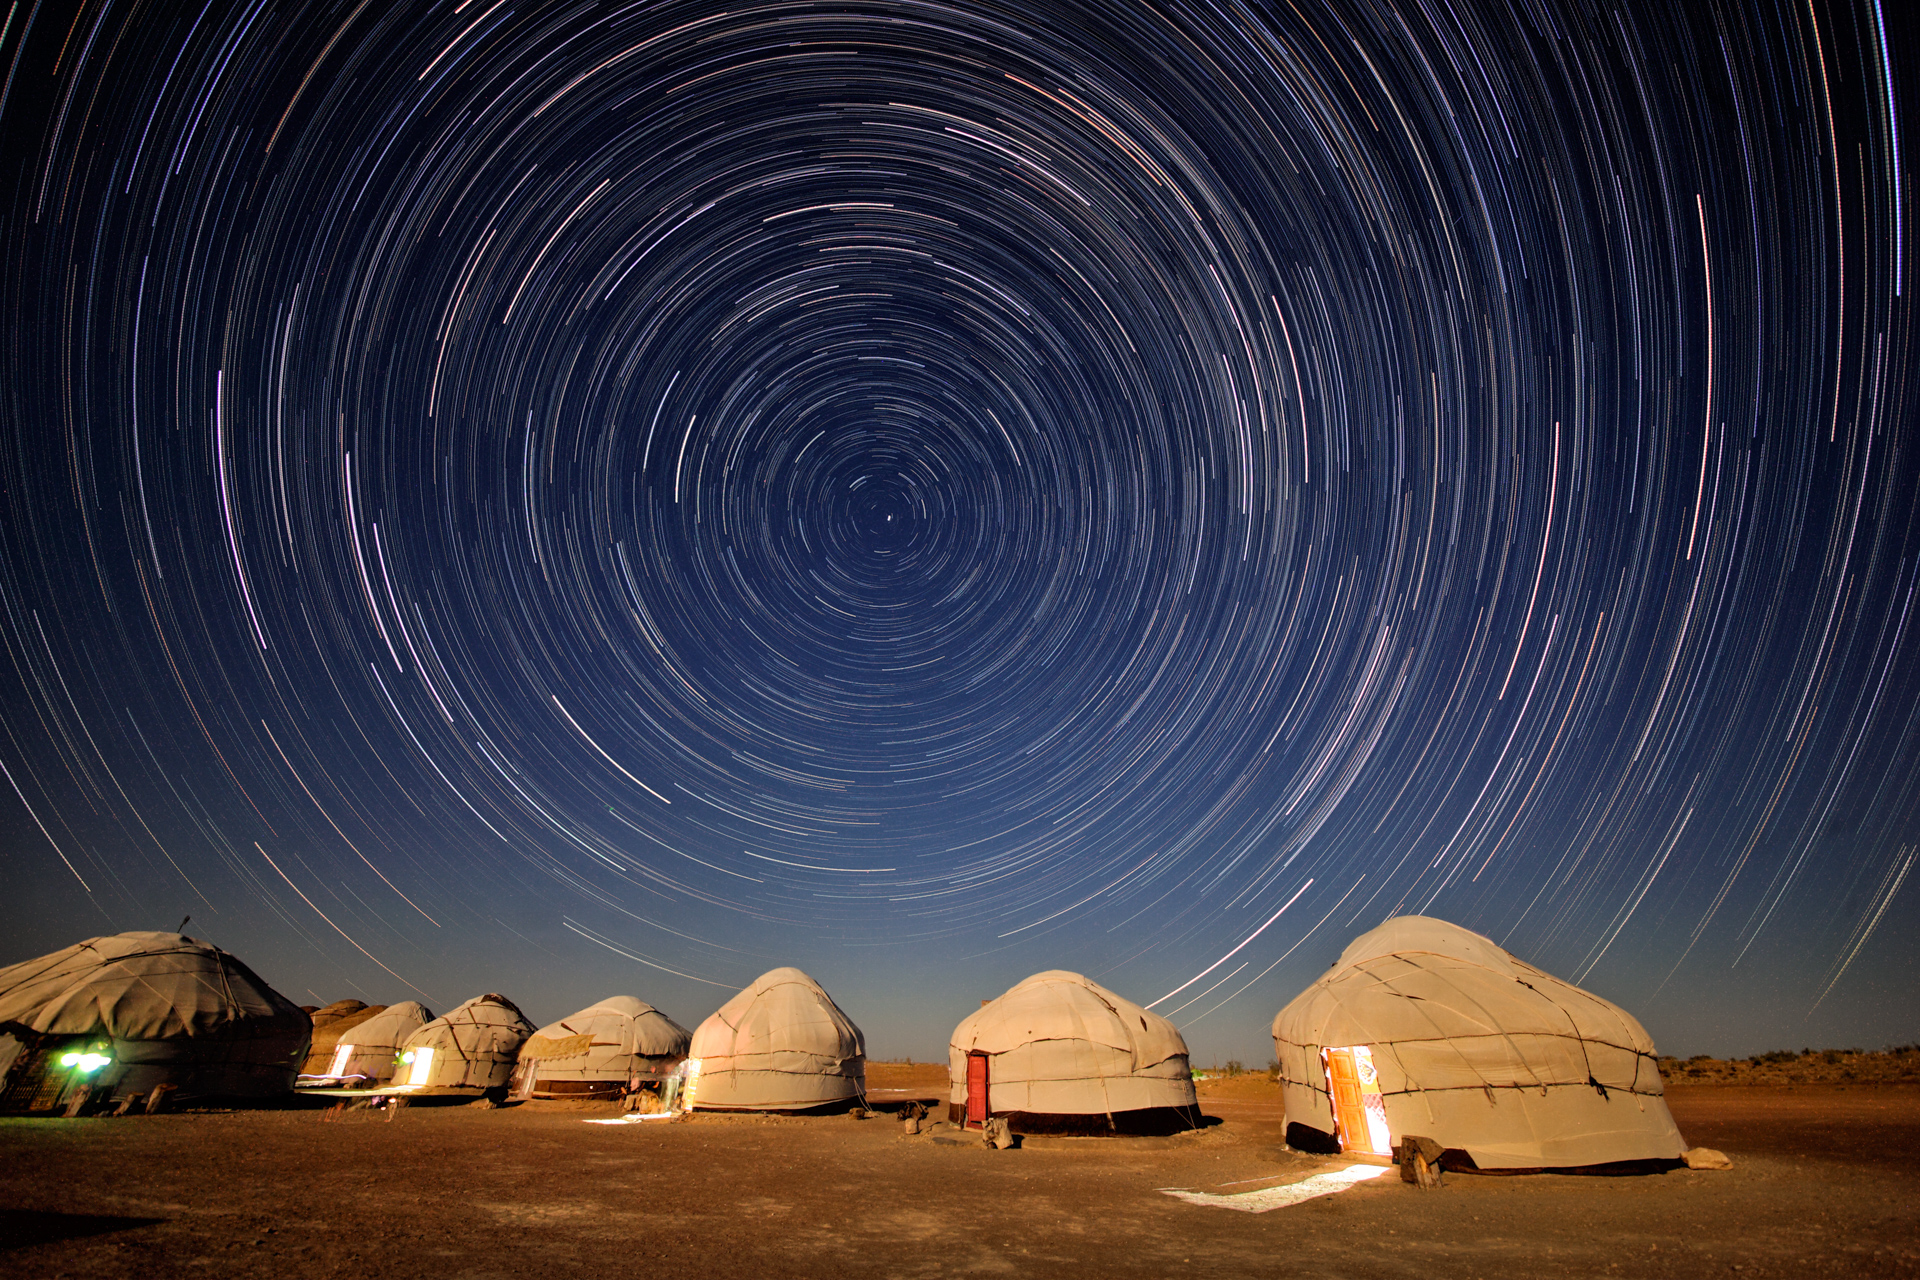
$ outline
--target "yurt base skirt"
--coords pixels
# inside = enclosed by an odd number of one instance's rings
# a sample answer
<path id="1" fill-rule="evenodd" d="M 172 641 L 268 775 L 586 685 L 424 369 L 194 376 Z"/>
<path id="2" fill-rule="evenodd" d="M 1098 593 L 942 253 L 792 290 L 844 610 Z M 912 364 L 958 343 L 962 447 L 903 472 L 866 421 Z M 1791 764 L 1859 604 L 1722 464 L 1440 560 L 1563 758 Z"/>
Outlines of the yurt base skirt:
<path id="1" fill-rule="evenodd" d="M 101 1100 L 149 1093 L 162 1084 L 172 1090 L 172 1101 L 260 1102 L 285 1098 L 293 1087 L 292 1057 L 283 1046 L 261 1041 L 182 1038 L 180 1042 L 109 1040 L 104 1037 L 38 1036 L 19 1052 L 0 1092 L 0 1113 L 24 1114 L 64 1108 L 76 1088 L 87 1087 Z"/>
<path id="2" fill-rule="evenodd" d="M 1547 1173 L 1594 1176 L 1637 1176 L 1667 1172 L 1685 1166 L 1684 1158 L 1638 1158 L 1580 1165 L 1480 1168 L 1470 1151 L 1460 1148 L 1443 1148 L 1436 1164 L 1445 1171 L 1490 1176 L 1502 1176 Z M 1294 1121 L 1286 1126 L 1285 1144 L 1293 1150 L 1311 1154 L 1338 1155 L 1343 1150 L 1336 1135 Z M 1402 1146 L 1394 1145 L 1390 1159 L 1397 1165 L 1403 1163 Z"/>
<path id="3" fill-rule="evenodd" d="M 1208 1123 L 1197 1107 L 1154 1107 L 1108 1113 L 993 1112 L 994 1118 L 1006 1119 L 1012 1132 L 1023 1135 L 1094 1136 L 1166 1136 L 1202 1128 Z M 949 1102 L 948 1122 L 965 1128 L 966 1104 Z"/>
<path id="4" fill-rule="evenodd" d="M 512 1096 L 546 1100 L 597 1101 L 613 1101 L 618 1100 L 637 1090 L 630 1090 L 626 1081 L 621 1079 L 599 1080 L 579 1080 L 534 1078 L 530 1089 L 513 1091 Z"/>
<path id="5" fill-rule="evenodd" d="M 365 1094 L 404 1099 L 410 1104 L 450 1105 L 457 1103 L 471 1103 L 485 1098 L 503 1104 L 508 1098 L 506 1086 L 428 1085 L 396 1085 L 390 1083 L 365 1090 Z"/>
<path id="6" fill-rule="evenodd" d="M 862 1097 L 856 1096 L 812 1104 L 796 1103 L 789 1105 L 747 1105 L 723 1102 L 718 1103 L 696 1098 L 690 1110 L 709 1112 L 729 1112 L 783 1116 L 813 1116 L 842 1114 L 854 1109 L 864 1109 L 867 1105 Z"/>

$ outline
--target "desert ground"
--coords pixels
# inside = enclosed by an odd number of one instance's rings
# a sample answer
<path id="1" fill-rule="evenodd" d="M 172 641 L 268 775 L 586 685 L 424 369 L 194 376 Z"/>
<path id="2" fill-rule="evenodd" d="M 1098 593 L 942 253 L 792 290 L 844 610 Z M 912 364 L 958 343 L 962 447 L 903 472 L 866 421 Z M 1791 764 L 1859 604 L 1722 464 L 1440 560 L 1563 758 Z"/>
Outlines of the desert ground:
<path id="1" fill-rule="evenodd" d="M 485 1278 L 617 1275 L 723 1277 L 1049 1275 L 1242 1277 L 1773 1276 L 1920 1276 L 1920 1084 L 1891 1079 L 1743 1084 L 1680 1069 L 1668 1093 L 1686 1139 L 1730 1154 L 1733 1168 L 1632 1177 L 1450 1175 L 1433 1191 L 1386 1177 L 1266 1213 L 1237 1212 L 1163 1195 L 1170 1188 L 1230 1195 L 1295 1181 L 1348 1163 L 1286 1151 L 1278 1089 L 1261 1072 L 1201 1082 L 1204 1130 L 1171 1138 L 1027 1138 L 1017 1150 L 993 1151 L 943 1125 L 910 1137 L 891 1116 L 732 1116 L 595 1125 L 620 1113 L 609 1104 L 533 1103 L 502 1108 L 414 1105 L 393 1113 L 307 1109 L 205 1111 L 120 1118 L 0 1120 L 0 1254 L 10 1275 L 39 1277 L 310 1276 Z M 945 1068 L 874 1063 L 869 1078 L 877 1107 L 943 1096 Z"/>

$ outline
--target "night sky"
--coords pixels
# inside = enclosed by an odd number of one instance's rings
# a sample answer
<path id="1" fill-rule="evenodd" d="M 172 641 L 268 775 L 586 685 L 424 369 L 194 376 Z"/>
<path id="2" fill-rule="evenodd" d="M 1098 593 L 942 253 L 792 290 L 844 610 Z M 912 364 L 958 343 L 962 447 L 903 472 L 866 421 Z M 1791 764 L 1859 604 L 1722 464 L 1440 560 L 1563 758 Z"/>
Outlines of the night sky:
<path id="1" fill-rule="evenodd" d="M 957 1019 L 1033 970 L 1076 969 L 1172 1015 L 1201 1059 L 1267 1060 L 1271 1016 L 1362 930 L 1407 911 L 1450 918 L 1637 1012 L 1665 1051 L 1733 1053 L 1920 1039 L 1920 391 L 1914 322 L 1920 34 L 1906 2 L 1694 4 L 1514 0 L 844 3 L 194 3 L 6 0 L 0 83 L 0 964 L 120 929 L 186 929 L 236 953 L 298 1003 L 514 996 L 538 1022 L 623 991 L 693 1025 L 761 970 L 797 963 L 831 990 L 881 1056 L 937 1056 Z"/>

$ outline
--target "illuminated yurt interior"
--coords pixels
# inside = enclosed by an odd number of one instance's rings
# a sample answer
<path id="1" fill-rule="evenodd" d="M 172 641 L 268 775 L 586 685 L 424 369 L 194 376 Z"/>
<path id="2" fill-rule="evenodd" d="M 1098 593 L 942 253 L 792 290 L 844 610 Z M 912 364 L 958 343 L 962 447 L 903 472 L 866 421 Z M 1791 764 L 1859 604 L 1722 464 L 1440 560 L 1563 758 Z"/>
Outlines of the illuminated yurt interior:
<path id="1" fill-rule="evenodd" d="M 368 1016 L 355 1018 L 342 1029 L 338 1025 L 316 1030 L 316 1051 L 308 1055 L 309 1068 L 300 1076 L 300 1086 L 355 1089 L 377 1087 L 389 1083 L 400 1066 L 399 1056 L 411 1035 L 433 1020 L 432 1012 L 417 1001 L 403 1001 L 387 1007 L 374 1006 Z M 330 1042 L 324 1054 L 317 1050 L 321 1035 L 326 1035 Z"/>
<path id="2" fill-rule="evenodd" d="M 403 1041 L 394 1074 L 385 1088 L 395 1093 L 504 1091 L 522 1045 L 536 1030 L 510 998 L 490 992 L 467 1001 L 415 1030 Z"/>
<path id="3" fill-rule="evenodd" d="M 306 1059 L 299 1072 L 297 1083 L 303 1086 L 313 1079 L 324 1074 L 332 1059 L 340 1035 L 384 1010 L 384 1005 L 369 1005 L 356 999 L 344 999 L 312 1010 L 313 1036 Z"/>

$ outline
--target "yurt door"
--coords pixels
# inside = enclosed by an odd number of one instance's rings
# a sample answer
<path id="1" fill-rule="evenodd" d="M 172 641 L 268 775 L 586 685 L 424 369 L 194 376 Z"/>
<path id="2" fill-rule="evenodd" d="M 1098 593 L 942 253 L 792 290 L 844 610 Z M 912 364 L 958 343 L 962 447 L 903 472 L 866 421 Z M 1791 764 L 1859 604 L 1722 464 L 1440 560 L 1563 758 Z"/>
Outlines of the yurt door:
<path id="1" fill-rule="evenodd" d="M 1369 1046 L 1323 1048 L 1322 1053 L 1338 1135 L 1343 1151 L 1390 1156 L 1391 1141 L 1382 1097 Z"/>
<path id="2" fill-rule="evenodd" d="M 410 1085 L 427 1085 L 432 1077 L 433 1049 L 429 1047 L 421 1047 L 405 1051 L 400 1057 L 404 1068 L 396 1075 L 404 1075 L 405 1079 L 398 1082 Z"/>
<path id="3" fill-rule="evenodd" d="M 970 1052 L 967 1057 L 966 1126 L 970 1128 L 983 1127 L 989 1116 L 989 1056 L 981 1052 Z"/>

